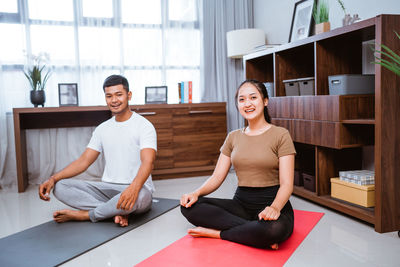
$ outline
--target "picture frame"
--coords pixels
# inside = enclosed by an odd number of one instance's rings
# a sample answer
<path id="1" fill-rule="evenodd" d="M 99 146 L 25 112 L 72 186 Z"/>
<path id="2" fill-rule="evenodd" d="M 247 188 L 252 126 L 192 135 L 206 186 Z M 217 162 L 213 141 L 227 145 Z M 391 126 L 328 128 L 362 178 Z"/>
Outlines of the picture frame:
<path id="1" fill-rule="evenodd" d="M 166 104 L 168 99 L 168 90 L 167 86 L 146 86 L 145 89 L 145 104 Z"/>
<path id="2" fill-rule="evenodd" d="M 59 83 L 58 85 L 59 99 L 59 106 L 77 106 L 79 105 L 78 96 L 78 87 L 77 83 Z"/>
<path id="3" fill-rule="evenodd" d="M 289 42 L 291 42 L 303 39 L 309 37 L 310 35 L 313 24 L 313 19 L 312 15 L 314 7 L 314 0 L 301 0 L 296 2 L 294 8 L 289 38 Z"/>

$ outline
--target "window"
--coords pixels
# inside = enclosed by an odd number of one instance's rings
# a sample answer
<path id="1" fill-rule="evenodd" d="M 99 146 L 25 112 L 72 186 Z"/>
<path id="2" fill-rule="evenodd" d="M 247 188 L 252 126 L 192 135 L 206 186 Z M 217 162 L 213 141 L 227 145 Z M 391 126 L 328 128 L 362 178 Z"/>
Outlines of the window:
<path id="1" fill-rule="evenodd" d="M 178 103 L 178 82 L 189 80 L 193 81 L 194 101 L 200 101 L 200 30 L 198 18 L 198 5 L 197 0 L 56 0 L 0 0 L 0 34 L 7 37 L 8 42 L 0 42 L 0 68 L 8 73 L 3 77 L 23 76 L 22 70 L 27 62 L 24 52 L 30 54 L 45 52 L 51 56 L 48 66 L 52 68 L 52 74 L 47 87 L 56 87 L 57 83 L 79 82 L 80 105 L 105 105 L 104 98 L 101 88 L 104 80 L 109 74 L 122 74 L 128 78 L 133 94 L 132 104 L 144 104 L 145 86 L 168 85 L 168 103 Z M 46 106 L 58 106 L 57 94 L 50 88 L 46 93 Z M 26 94 L 26 87 L 17 94 Z"/>
<path id="2" fill-rule="evenodd" d="M 17 13 L 18 11 L 18 5 L 17 0 L 3 0 L 1 1 L 0 2 L 0 13 Z"/>

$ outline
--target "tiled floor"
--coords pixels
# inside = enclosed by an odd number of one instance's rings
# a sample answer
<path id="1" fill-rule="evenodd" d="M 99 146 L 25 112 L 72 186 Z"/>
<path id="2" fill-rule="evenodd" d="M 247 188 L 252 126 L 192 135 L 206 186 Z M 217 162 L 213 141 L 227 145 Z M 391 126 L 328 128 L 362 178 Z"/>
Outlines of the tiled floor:
<path id="1" fill-rule="evenodd" d="M 356 220 L 293 196 L 291 200 L 294 209 L 323 212 L 325 215 L 288 260 L 284 266 L 400 266 L 400 239 L 395 232 L 383 234 L 376 233 L 372 227 Z M 178 208 L 177 208 L 127 233 L 62 265 L 67 267 L 78 266 L 96 267 L 107 266 L 132 266 L 184 236 L 191 225 L 182 217 Z M 54 198 L 49 203 L 39 200 L 36 186 L 30 186 L 27 191 L 21 194 L 16 193 L 16 189 L 0 189 L 0 238 L 51 220 L 53 210 L 66 207 Z M 155 181 L 156 189 L 155 196 L 179 199 L 182 193 L 192 191 L 204 182 L 206 177 L 188 178 Z M 221 188 L 211 195 L 219 197 L 231 197 L 236 186 L 235 174 L 230 173 Z"/>

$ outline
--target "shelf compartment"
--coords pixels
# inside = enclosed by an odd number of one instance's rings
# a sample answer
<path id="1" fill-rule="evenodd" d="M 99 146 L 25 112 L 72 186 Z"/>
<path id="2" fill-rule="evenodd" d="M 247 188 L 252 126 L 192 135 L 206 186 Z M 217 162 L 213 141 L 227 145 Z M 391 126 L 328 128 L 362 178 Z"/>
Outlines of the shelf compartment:
<path id="1" fill-rule="evenodd" d="M 333 198 L 328 195 L 319 196 L 315 193 L 298 186 L 294 186 L 293 194 L 300 197 L 310 200 L 324 206 L 338 211 L 372 224 L 374 224 L 375 221 L 374 208 L 366 208 L 358 206 L 353 204 L 338 200 Z"/>
<path id="2" fill-rule="evenodd" d="M 244 65 L 247 80 L 248 79 L 256 79 L 261 82 L 274 82 L 274 65 L 273 54 L 268 54 L 270 55 L 266 55 L 259 58 L 255 58 L 247 61 Z"/>
<path id="3" fill-rule="evenodd" d="M 276 73 L 275 74 L 276 96 L 285 96 L 285 88 L 283 80 L 298 79 L 298 78 L 315 77 L 314 68 L 314 45 L 315 44 L 311 43 L 306 45 L 293 48 L 288 50 L 282 51 L 275 53 Z"/>

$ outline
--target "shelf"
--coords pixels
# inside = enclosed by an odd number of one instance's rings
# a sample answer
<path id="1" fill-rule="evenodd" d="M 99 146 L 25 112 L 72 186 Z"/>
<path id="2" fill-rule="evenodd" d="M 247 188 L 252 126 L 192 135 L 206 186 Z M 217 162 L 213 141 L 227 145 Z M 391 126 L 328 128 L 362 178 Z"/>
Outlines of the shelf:
<path id="1" fill-rule="evenodd" d="M 398 80 L 395 74 L 378 64 L 375 65 L 375 93 L 366 95 L 329 95 L 328 76 L 346 74 L 362 74 L 365 55 L 363 55 L 363 42 L 375 39 L 377 45 L 384 44 L 394 51 L 400 51 L 400 43 L 394 32 L 400 29 L 400 15 L 379 15 L 372 18 L 280 46 L 267 51 L 261 51 L 244 56 L 244 62 L 246 77 L 265 82 L 274 82 L 276 96 L 269 99 L 268 108 L 272 123 L 288 129 L 293 141 L 306 147 L 296 145 L 296 169 L 315 172 L 316 193 L 310 192 L 301 187 L 295 187 L 294 194 L 298 195 L 321 205 L 344 213 L 374 225 L 376 231 L 381 233 L 400 230 L 400 192 L 393 189 L 400 187 L 398 160 L 400 156 L 400 133 L 397 129 L 400 122 L 400 97 L 400 90 L 395 90 L 398 86 Z M 330 197 L 330 177 L 337 177 L 339 170 L 353 170 L 362 168 L 364 153 L 363 146 L 374 146 L 374 152 L 369 155 L 373 161 L 375 172 L 375 209 L 368 209 L 353 205 Z M 283 80 L 299 78 L 314 77 L 315 95 L 309 96 L 291 96 L 287 97 Z"/>
<path id="2" fill-rule="evenodd" d="M 374 208 L 366 208 L 349 203 L 339 200 L 333 198 L 328 195 L 319 196 L 314 192 L 304 189 L 304 187 L 294 186 L 294 194 L 317 203 L 346 214 L 352 216 L 369 223 L 374 224 L 375 220 L 374 212 Z"/>
<path id="3" fill-rule="evenodd" d="M 354 124 L 369 125 L 373 125 L 375 124 L 375 120 L 373 119 L 353 119 L 349 120 L 342 120 L 341 122 L 344 124 Z"/>

